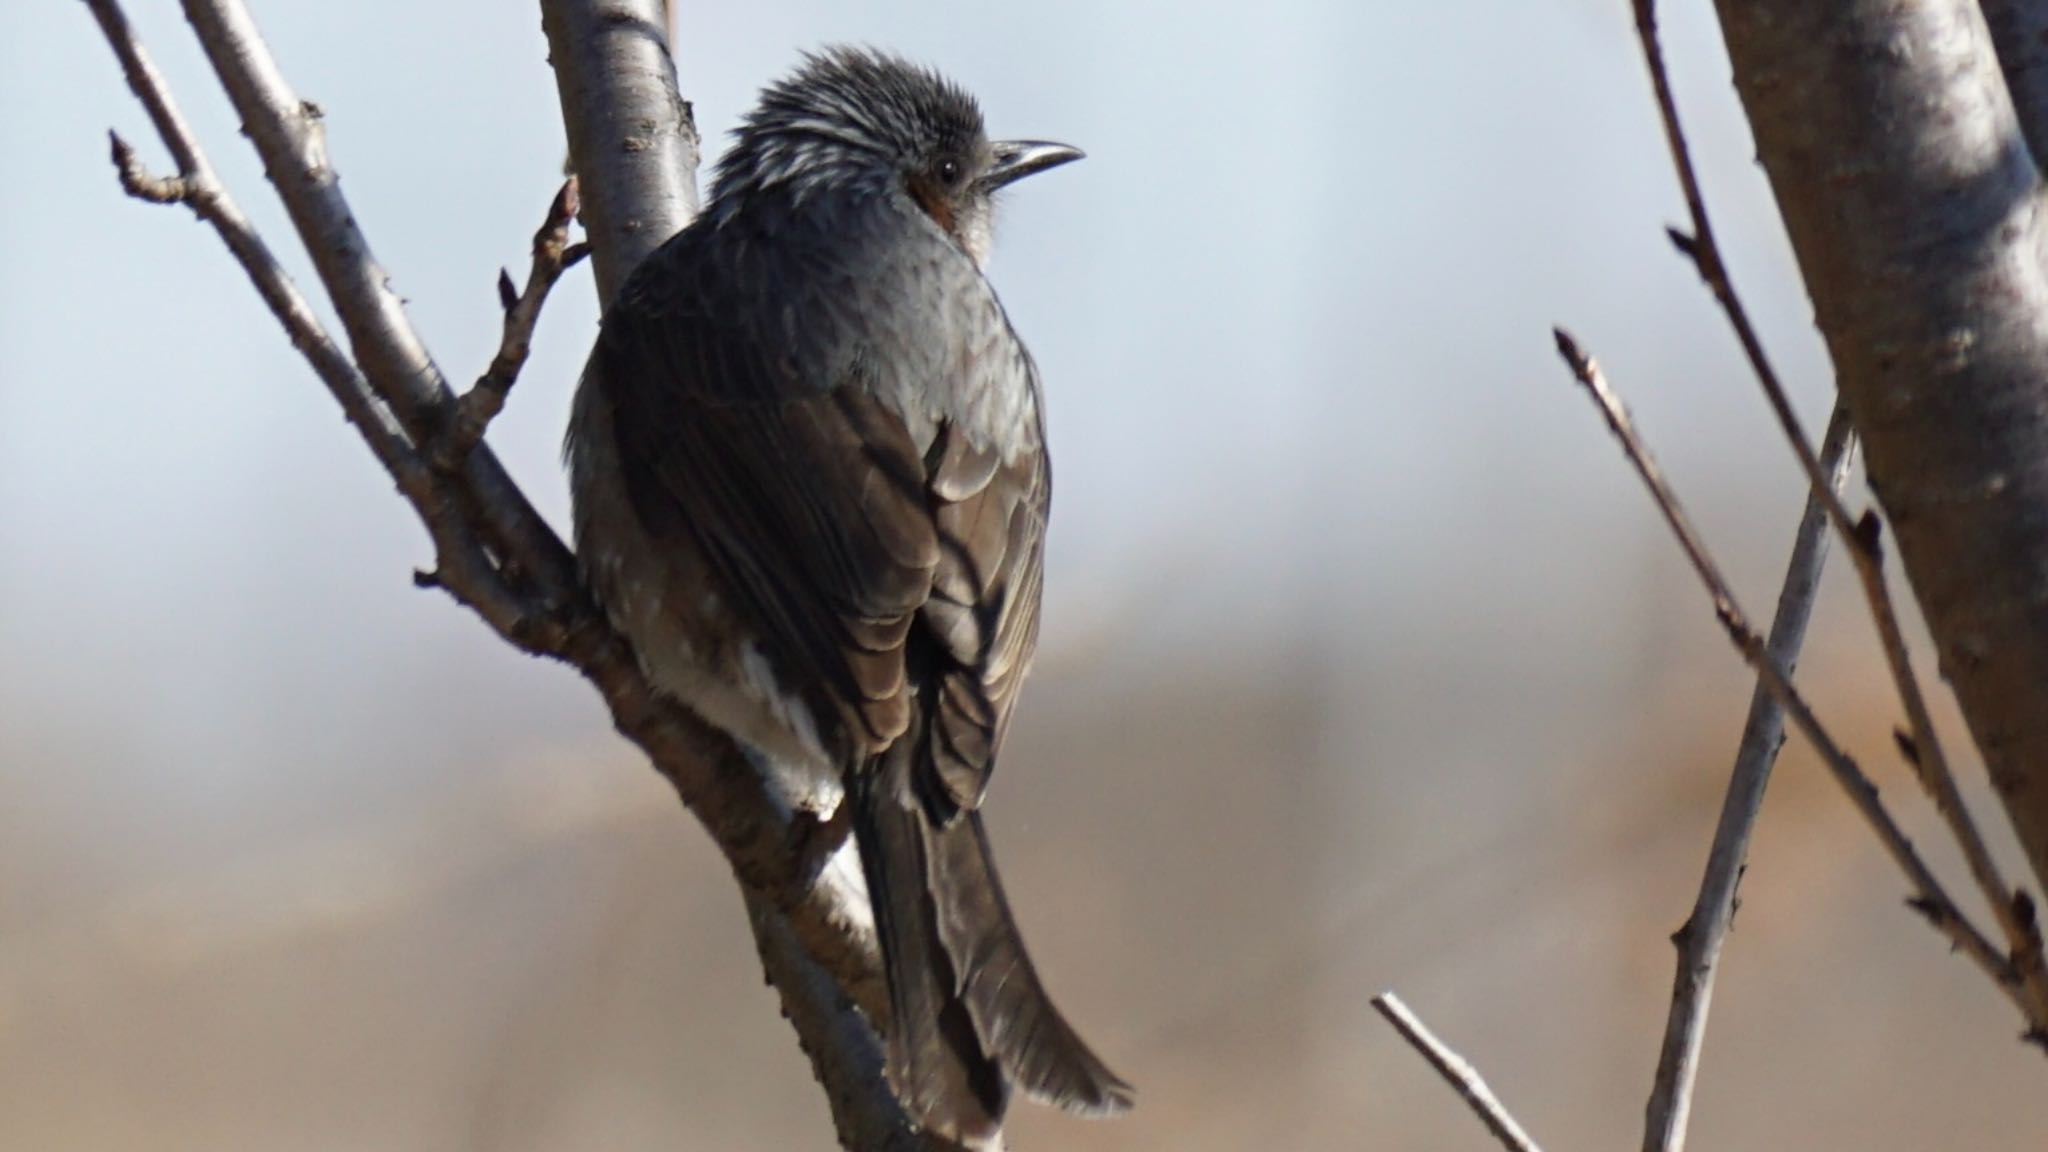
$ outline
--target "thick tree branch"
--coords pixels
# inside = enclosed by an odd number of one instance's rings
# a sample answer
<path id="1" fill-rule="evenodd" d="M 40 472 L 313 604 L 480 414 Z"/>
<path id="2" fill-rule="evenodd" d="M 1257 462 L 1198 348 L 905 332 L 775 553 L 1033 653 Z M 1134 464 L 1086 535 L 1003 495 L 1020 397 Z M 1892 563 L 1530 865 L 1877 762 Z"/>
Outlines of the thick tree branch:
<path id="1" fill-rule="evenodd" d="M 2048 524 L 2048 238 L 2040 180 L 1977 5 L 1966 0 L 1786 6 L 1754 0 L 1716 0 L 1739 88 L 1867 459 L 1871 482 L 1891 521 L 1905 566 L 1966 719 L 2038 879 L 2048 879 Z M 2008 891 L 1993 899 L 2003 925 L 2026 927 L 2022 904 Z"/>
<path id="2" fill-rule="evenodd" d="M 543 0 L 541 8 L 574 169 L 583 181 L 585 230 L 591 238 L 600 302 L 608 304 L 632 268 L 697 214 L 699 202 L 695 176 L 699 163 L 699 142 L 691 107 L 679 94 L 667 39 L 670 13 L 660 0 Z"/>
<path id="3" fill-rule="evenodd" d="M 789 1019 L 827 1097 L 838 1140 L 843 1148 L 863 1152 L 966 1152 L 962 1147 L 913 1129 L 885 1079 L 882 1050 L 867 1019 L 853 1009 L 844 992 L 808 955 L 802 941 L 791 936 L 787 919 L 750 892 L 747 896 L 747 911 L 768 982 L 776 988 L 785 1017 Z"/>

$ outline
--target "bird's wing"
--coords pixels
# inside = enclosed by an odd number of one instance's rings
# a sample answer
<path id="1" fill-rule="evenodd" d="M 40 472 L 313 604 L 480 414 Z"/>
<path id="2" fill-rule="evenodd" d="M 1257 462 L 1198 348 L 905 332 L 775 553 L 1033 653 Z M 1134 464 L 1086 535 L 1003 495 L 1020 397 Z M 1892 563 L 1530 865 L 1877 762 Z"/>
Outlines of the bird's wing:
<path id="1" fill-rule="evenodd" d="M 1041 440 L 1007 458 L 991 448 L 976 446 L 958 427 L 946 427 L 928 457 L 939 548 L 931 597 L 920 613 L 920 623 L 935 639 L 935 698 L 932 704 L 929 768 L 940 791 L 926 798 L 939 801 L 937 815 L 978 807 L 1035 647 L 1039 623 L 1043 551 L 1051 482 Z"/>
<path id="2" fill-rule="evenodd" d="M 901 415 L 862 384 L 856 356 L 844 379 L 810 380 L 791 358 L 718 306 L 730 298 L 702 280 L 708 266 L 679 251 L 661 276 L 628 287 L 604 322 L 598 366 L 635 512 L 652 536 L 690 532 L 774 660 L 783 681 L 859 725 L 867 748 L 878 749 L 905 732 L 913 685 L 926 691 L 929 740 L 918 789 L 941 819 L 979 804 L 1035 645 L 1050 481 L 1036 414 L 1035 368 L 1021 355 L 983 369 L 1024 373 L 1007 384 L 1031 393 L 1030 434 L 1006 453 L 941 420 L 923 451 Z M 978 299 L 989 323 L 1008 325 L 991 293 Z M 974 357 L 948 354 L 939 363 L 972 366 Z M 978 379 L 961 390 L 994 386 Z"/>
<path id="3" fill-rule="evenodd" d="M 715 571 L 728 598 L 768 651 L 784 686 L 844 717 L 863 746 L 877 749 L 902 734 L 910 716 L 904 646 L 942 558 L 921 455 L 903 421 L 862 388 L 802 379 L 792 359 L 692 301 L 715 298 L 680 290 L 636 297 L 631 283 L 603 324 L 596 369 L 612 414 L 621 468 L 637 514 L 651 537 L 691 534 Z"/>

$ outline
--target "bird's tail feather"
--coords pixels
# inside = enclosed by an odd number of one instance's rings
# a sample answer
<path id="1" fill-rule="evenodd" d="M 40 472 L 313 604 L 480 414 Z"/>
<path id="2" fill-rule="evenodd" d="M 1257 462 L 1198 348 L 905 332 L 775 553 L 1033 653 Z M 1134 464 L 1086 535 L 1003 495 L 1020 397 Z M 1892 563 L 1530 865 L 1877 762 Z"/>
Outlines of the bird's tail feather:
<path id="1" fill-rule="evenodd" d="M 888 1039 L 887 1066 L 895 1091 L 920 1124 L 968 1140 L 999 1130 L 1011 1085 L 1041 1100 L 1080 1114 L 1113 1114 L 1129 1108 L 1133 1091 L 1092 1053 L 1050 1002 L 1027 956 L 997 878 L 980 815 L 970 810 L 937 820 L 909 783 L 914 754 L 903 740 L 878 762 L 856 792 L 855 831 L 867 876 L 895 1017 Z"/>

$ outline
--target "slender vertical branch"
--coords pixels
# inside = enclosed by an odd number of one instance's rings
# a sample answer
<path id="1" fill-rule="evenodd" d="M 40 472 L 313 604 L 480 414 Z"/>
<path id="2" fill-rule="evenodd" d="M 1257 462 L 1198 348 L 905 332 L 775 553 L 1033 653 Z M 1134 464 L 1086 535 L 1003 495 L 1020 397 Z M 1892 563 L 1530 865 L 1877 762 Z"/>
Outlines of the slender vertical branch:
<path id="1" fill-rule="evenodd" d="M 1672 998 L 1651 1097 L 1647 1106 L 1644 1152 L 1677 1152 L 1684 1147 L 1692 1099 L 1720 955 L 1730 927 L 1752 835 L 1784 734 L 1784 711 L 1771 691 L 1761 683 L 1755 688 L 1694 909 L 1672 940 L 1678 953 Z M 1774 663 L 1789 670 L 1795 667 L 1817 596 L 1830 538 L 1826 513 L 1819 496 L 1810 492 L 1796 535 L 1765 651 Z M 1822 453 L 1832 486 L 1838 490 L 1848 476 L 1853 455 L 1853 436 L 1845 413 L 1838 409 L 1830 422 Z"/>
<path id="2" fill-rule="evenodd" d="M 698 213 L 699 142 L 691 106 L 681 97 L 668 47 L 669 5 L 658 0 L 542 0 L 541 11 L 569 143 L 571 163 L 583 186 L 583 222 L 591 240 L 600 302 L 608 304 L 633 267 Z"/>

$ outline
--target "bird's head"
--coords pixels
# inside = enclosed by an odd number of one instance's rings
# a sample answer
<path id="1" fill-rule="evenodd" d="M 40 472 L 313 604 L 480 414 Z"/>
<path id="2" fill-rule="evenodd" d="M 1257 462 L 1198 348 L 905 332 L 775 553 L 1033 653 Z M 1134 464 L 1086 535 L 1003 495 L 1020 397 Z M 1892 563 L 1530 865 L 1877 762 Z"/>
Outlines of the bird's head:
<path id="1" fill-rule="evenodd" d="M 711 212 L 722 219 L 738 211 L 750 196 L 779 187 L 797 201 L 841 191 L 905 195 L 980 265 L 987 263 L 991 243 L 994 193 L 1022 178 L 1082 158 L 1083 152 L 1068 145 L 1039 141 L 989 141 L 974 97 L 940 75 L 894 55 L 862 48 L 833 47 L 809 55 L 792 74 L 768 87 L 735 134 L 736 142 L 720 163 Z"/>

